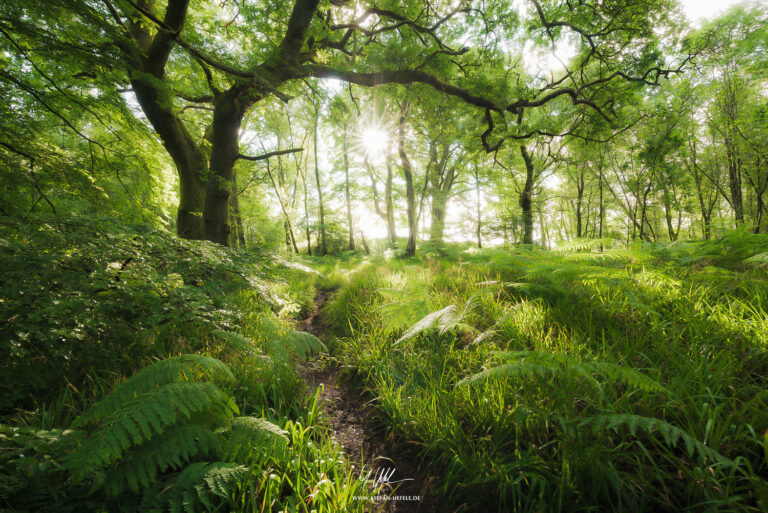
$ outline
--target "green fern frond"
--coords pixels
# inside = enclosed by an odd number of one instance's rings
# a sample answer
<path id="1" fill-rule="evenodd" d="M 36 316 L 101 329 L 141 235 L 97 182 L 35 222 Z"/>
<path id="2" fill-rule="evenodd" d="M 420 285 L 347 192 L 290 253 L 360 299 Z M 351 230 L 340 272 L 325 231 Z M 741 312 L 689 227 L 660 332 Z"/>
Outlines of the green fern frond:
<path id="1" fill-rule="evenodd" d="M 110 469 L 107 473 L 102 487 L 109 495 L 116 496 L 127 488 L 136 491 L 149 486 L 154 483 L 158 473 L 172 469 L 180 469 L 194 456 L 205 454 L 218 448 L 219 443 L 213 432 L 206 426 L 199 424 L 185 424 L 183 425 L 170 427 L 152 439 L 136 447 L 121 458 L 117 465 Z"/>
<path id="2" fill-rule="evenodd" d="M 234 379 L 230 369 L 222 362 L 214 358 L 195 354 L 186 354 L 180 356 L 168 358 L 154 363 L 142 369 L 122 383 L 108 396 L 91 407 L 73 423 L 73 427 L 77 428 L 100 422 L 110 415 L 118 411 L 144 393 L 165 384 L 198 379 L 202 377 L 230 380 Z"/>
<path id="3" fill-rule="evenodd" d="M 577 252 L 594 250 L 599 248 L 602 246 L 610 247 L 617 242 L 613 239 L 609 238 L 598 238 L 596 239 L 576 239 L 569 241 L 558 241 L 556 250 L 555 251 L 564 253 L 571 252 Z"/>
<path id="4" fill-rule="evenodd" d="M 151 439 L 156 434 L 162 432 L 169 426 L 203 412 L 210 418 L 226 418 L 236 412 L 237 408 L 232 399 L 210 383 L 183 382 L 166 384 L 138 395 L 118 410 L 107 416 L 99 427 L 85 439 L 79 451 L 68 460 L 68 467 L 78 476 L 89 473 L 92 469 L 111 464 L 118 460 L 128 448 Z"/>
<path id="5" fill-rule="evenodd" d="M 452 328 L 461 320 L 462 316 L 457 310 L 456 305 L 450 305 L 440 310 L 429 314 L 415 324 L 394 343 L 397 344 L 412 338 L 421 333 L 433 328 L 438 328 L 441 334 Z"/>
<path id="6" fill-rule="evenodd" d="M 210 491 L 217 496 L 224 498 L 228 498 L 231 492 L 230 491 L 233 485 L 241 481 L 250 471 L 248 467 L 241 465 L 222 463 L 216 463 L 209 468 L 204 479 L 205 483 Z"/>
<path id="7" fill-rule="evenodd" d="M 501 365 L 484 370 L 478 373 L 463 379 L 458 382 L 458 386 L 477 384 L 493 379 L 501 379 L 509 377 L 532 376 L 545 377 L 548 373 L 552 372 L 553 368 L 536 362 L 520 361 Z"/>
<path id="8" fill-rule="evenodd" d="M 288 447 L 287 432 L 276 425 L 264 419 L 252 417 L 237 417 L 230 420 L 229 425 L 219 429 L 217 433 L 222 441 L 221 457 L 233 461 L 244 461 L 248 459 L 256 452 L 269 457 L 284 454 Z"/>
<path id="9" fill-rule="evenodd" d="M 474 384 L 481 383 L 489 379 L 497 379 L 509 377 L 535 375 L 541 377 L 549 375 L 564 375 L 568 377 L 580 377 L 600 391 L 601 385 L 593 376 L 598 375 L 612 382 L 623 382 L 628 386 L 650 392 L 668 393 L 667 389 L 650 377 L 636 370 L 616 364 L 604 362 L 586 361 L 574 356 L 558 353 L 550 353 L 538 351 L 517 351 L 515 352 L 500 352 L 494 353 L 503 360 L 512 362 L 489 368 L 460 381 L 458 385 Z"/>
<path id="10" fill-rule="evenodd" d="M 713 461 L 721 465 L 737 469 L 739 468 L 735 463 L 718 452 L 700 441 L 685 431 L 661 419 L 629 414 L 604 414 L 580 419 L 575 422 L 579 429 L 591 428 L 593 435 L 597 435 L 602 431 L 612 431 L 618 433 L 621 427 L 625 427 L 632 436 L 636 436 L 640 430 L 650 436 L 659 433 L 667 446 L 675 448 L 682 441 L 688 456 L 692 457 L 696 452 L 704 460 Z"/>
<path id="11" fill-rule="evenodd" d="M 768 264 L 768 252 L 762 252 L 764 253 L 759 253 L 745 260 L 746 262 L 758 264 Z"/>
<path id="12" fill-rule="evenodd" d="M 571 263 L 597 265 L 603 265 L 621 262 L 628 262 L 634 259 L 634 253 L 627 250 L 617 249 L 600 253 L 592 252 L 582 252 L 570 254 L 564 257 L 564 262 Z"/>
<path id="13" fill-rule="evenodd" d="M 159 500 L 173 513 L 194 513 L 198 511 L 198 504 L 204 505 L 208 511 L 215 508 L 214 497 L 228 499 L 232 490 L 250 473 L 250 469 L 242 465 L 219 462 L 214 463 L 206 462 L 197 462 L 186 467 L 161 494 Z"/>
<path id="14" fill-rule="evenodd" d="M 274 359 L 284 363 L 292 356 L 303 360 L 309 356 L 320 352 L 327 351 L 326 346 L 315 336 L 307 332 L 289 329 L 282 326 L 277 319 L 269 317 L 262 317 L 259 322 L 259 328 L 265 340 L 265 348 L 267 353 Z"/>
<path id="15" fill-rule="evenodd" d="M 319 338 L 312 334 L 304 331 L 290 330 L 287 339 L 289 352 L 301 360 L 306 360 L 309 356 L 322 352 L 326 352 L 327 348 Z"/>
<path id="16" fill-rule="evenodd" d="M 250 355 L 256 353 L 257 351 L 255 344 L 253 340 L 238 333 L 235 332 L 216 329 L 212 333 L 224 341 L 229 347 L 235 351 Z"/>

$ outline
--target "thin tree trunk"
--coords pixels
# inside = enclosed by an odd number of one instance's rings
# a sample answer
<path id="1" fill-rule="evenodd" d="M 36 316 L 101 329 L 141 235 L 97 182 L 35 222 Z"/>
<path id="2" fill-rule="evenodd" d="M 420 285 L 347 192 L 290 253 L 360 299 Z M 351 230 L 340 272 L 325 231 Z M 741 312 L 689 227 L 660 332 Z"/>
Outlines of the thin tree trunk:
<path id="1" fill-rule="evenodd" d="M 598 172 L 599 206 L 599 225 L 598 238 L 601 240 L 600 245 L 600 253 L 604 250 L 602 239 L 603 239 L 604 210 L 603 183 L 603 165 L 602 158 L 601 156 Z"/>
<path id="2" fill-rule="evenodd" d="M 729 186 L 731 197 L 731 203 L 733 207 L 736 227 L 741 226 L 744 222 L 744 214 L 742 188 L 741 165 L 738 149 L 730 139 L 726 136 L 725 143 L 728 167 Z"/>
<path id="3" fill-rule="evenodd" d="M 393 181 L 393 172 L 391 162 L 391 158 L 388 153 L 386 159 L 387 171 L 387 175 L 385 187 L 385 197 L 386 219 L 388 235 L 392 247 L 396 247 L 397 245 L 395 220 L 394 215 L 393 189 L 392 185 Z"/>
<path id="4" fill-rule="evenodd" d="M 326 229 L 323 197 L 319 169 L 319 164 L 317 147 L 318 145 L 318 123 L 319 113 L 316 106 L 314 125 L 314 139 L 313 137 L 314 152 L 315 176 L 318 196 L 319 208 L 320 240 L 320 255 L 327 255 Z"/>
<path id="5" fill-rule="evenodd" d="M 365 254 L 370 254 L 370 249 L 365 238 L 364 234 L 362 230 L 360 230 L 360 238 Z"/>
<path id="6" fill-rule="evenodd" d="M 296 242 L 289 214 L 281 190 L 282 188 L 280 183 L 275 181 L 269 162 L 267 160 L 267 172 L 276 194 L 284 219 L 284 225 L 286 232 L 286 242 L 290 252 L 292 248 L 298 255 L 299 251 Z M 279 176 L 282 172 L 279 169 Z"/>
<path id="7" fill-rule="evenodd" d="M 583 234 L 582 208 L 584 189 L 584 174 L 582 170 L 577 178 L 576 183 L 577 196 L 575 208 L 576 222 L 576 238 L 581 238 Z"/>
<path id="8" fill-rule="evenodd" d="M 353 229 L 353 223 L 350 191 L 349 168 L 347 137 L 348 137 L 347 127 L 345 125 L 343 139 L 343 149 L 342 153 L 343 157 L 343 162 L 345 174 L 345 192 L 348 227 L 348 234 L 349 238 L 348 245 L 348 250 L 355 251 L 355 245 Z"/>
<path id="9" fill-rule="evenodd" d="M 305 221 L 306 238 L 307 248 L 307 255 L 312 256 L 311 241 L 311 232 L 309 222 L 308 194 L 307 179 L 307 173 L 302 171 L 303 186 L 304 192 L 304 199 Z"/>
<path id="10" fill-rule="evenodd" d="M 233 177 L 232 211 L 235 222 L 234 229 L 234 234 L 231 240 L 230 244 L 241 249 L 245 249 L 245 238 L 242 217 L 239 205 L 239 193 L 237 189 L 237 176 L 234 172 Z"/>
<path id="11" fill-rule="evenodd" d="M 532 206 L 534 167 L 532 158 L 524 145 L 520 145 L 520 151 L 526 167 L 526 176 L 524 186 L 519 198 L 519 204 L 522 210 L 523 244 L 533 244 L 533 217 Z"/>
<path id="12" fill-rule="evenodd" d="M 415 256 L 416 246 L 415 236 L 417 229 L 416 223 L 415 202 L 415 195 L 412 168 L 407 156 L 404 143 L 405 134 L 404 125 L 409 105 L 409 101 L 404 101 L 401 110 L 401 115 L 398 130 L 398 149 L 406 185 L 407 213 L 409 232 L 409 236 L 405 251 L 405 257 Z"/>
<path id="13" fill-rule="evenodd" d="M 482 249 L 481 228 L 482 224 L 481 223 L 481 196 L 479 176 L 478 172 L 477 163 L 475 162 L 474 174 L 475 178 L 476 206 L 476 229 L 477 247 Z"/>

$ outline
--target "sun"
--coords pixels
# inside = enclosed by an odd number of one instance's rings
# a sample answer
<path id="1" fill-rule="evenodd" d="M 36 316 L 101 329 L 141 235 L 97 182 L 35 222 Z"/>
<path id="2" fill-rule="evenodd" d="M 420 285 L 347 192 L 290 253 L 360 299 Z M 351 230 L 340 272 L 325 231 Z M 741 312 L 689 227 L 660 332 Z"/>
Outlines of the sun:
<path id="1" fill-rule="evenodd" d="M 377 156 L 384 153 L 389 143 L 389 136 L 385 130 L 377 126 L 370 126 L 365 128 L 361 136 L 361 142 L 367 154 L 371 156 Z"/>

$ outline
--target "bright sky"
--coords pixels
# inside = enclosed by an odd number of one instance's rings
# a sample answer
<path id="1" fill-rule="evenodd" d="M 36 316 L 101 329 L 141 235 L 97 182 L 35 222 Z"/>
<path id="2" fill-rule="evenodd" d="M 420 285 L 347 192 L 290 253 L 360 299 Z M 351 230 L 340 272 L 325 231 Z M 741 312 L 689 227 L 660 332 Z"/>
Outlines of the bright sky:
<path id="1" fill-rule="evenodd" d="M 736 0 L 681 0 L 684 12 L 690 20 L 697 24 L 704 19 L 710 19 L 734 5 L 740 2 Z"/>

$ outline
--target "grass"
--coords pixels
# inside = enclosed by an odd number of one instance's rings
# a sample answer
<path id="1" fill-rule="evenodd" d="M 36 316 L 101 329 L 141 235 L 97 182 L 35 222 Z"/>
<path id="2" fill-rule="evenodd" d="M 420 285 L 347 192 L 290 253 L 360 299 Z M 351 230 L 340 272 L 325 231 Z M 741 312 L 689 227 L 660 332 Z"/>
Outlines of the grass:
<path id="1" fill-rule="evenodd" d="M 365 511 L 367 503 L 352 497 L 375 495 L 378 490 L 357 478 L 338 445 L 332 440 L 316 395 L 307 394 L 304 382 L 294 372 L 295 363 L 324 348 L 317 338 L 292 330 L 296 321 L 312 309 L 319 274 L 298 261 L 256 251 L 239 252 L 200 242 L 187 242 L 147 227 L 123 227 L 106 220 L 47 218 L 21 223 L 10 219 L 0 229 L 0 301 L 4 315 L 0 330 L 2 393 L 0 397 L 0 509 L 35 512 L 131 511 L 183 507 L 185 511 L 311 512 Z M 177 426 L 170 410 L 140 418 L 141 403 L 130 413 L 113 414 L 85 429 L 79 420 L 96 403 L 119 393 L 120 387 L 141 370 L 185 353 L 217 358 L 233 379 L 216 384 L 228 410 L 282 430 L 286 450 L 262 454 L 259 439 L 243 439 L 242 450 L 224 451 L 216 443 L 207 448 L 173 437 Z M 153 450 L 167 456 L 156 475 L 134 466 L 133 475 L 153 475 L 152 482 L 108 489 L 104 478 Z M 102 424 L 108 429 L 117 418 L 125 426 L 141 426 L 132 440 L 120 439 L 132 456 L 110 456 L 92 440 Z M 191 396 L 179 407 L 188 418 L 180 424 L 188 429 L 190 422 L 210 422 L 209 438 L 217 427 L 215 415 L 194 417 L 193 401 L 205 398 Z M 155 442 L 163 435 L 173 442 L 162 448 Z M 82 465 L 83 456 L 97 459 L 98 465 Z M 184 370 L 179 380 L 191 379 Z"/>
<path id="2" fill-rule="evenodd" d="M 465 505 L 470 511 L 760 511 L 768 509 L 768 415 L 766 381 L 768 366 L 768 282 L 762 262 L 752 257 L 766 247 L 766 237 L 737 232 L 722 241 L 609 249 L 603 253 L 582 245 L 552 253 L 533 249 L 449 251 L 440 258 L 345 261 L 325 270 L 339 290 L 324 312 L 336 338 L 328 342 L 333 353 L 369 388 L 389 430 L 423 461 L 424 471 L 439 476 L 438 495 L 449 509 Z"/>
<path id="3" fill-rule="evenodd" d="M 418 459 L 445 511 L 763 511 L 768 510 L 768 287 L 765 258 L 766 237 L 738 230 L 717 241 L 614 247 L 612 241 L 580 241 L 551 252 L 528 247 L 505 250 L 451 246 L 427 248 L 418 258 L 401 258 L 390 252 L 297 261 L 257 252 L 244 253 L 198 242 L 185 242 L 146 227 L 118 227 L 103 220 L 41 219 L 36 225 L 10 221 L 1 227 L 0 290 L 5 317 L 0 329 L 0 347 L 8 357 L 0 360 L 0 507 L 23 511 L 133 511 L 186 483 L 189 496 L 179 495 L 187 510 L 362 512 L 371 504 L 353 498 L 378 492 L 356 477 L 342 450 L 329 438 L 329 423 L 293 368 L 296 362 L 326 349 L 351 378 L 362 383 L 377 406 L 377 416 L 406 452 Z M 235 405 L 227 410 L 259 426 L 273 426 L 285 442 L 284 451 L 262 453 L 253 439 L 231 455 L 218 449 L 209 454 L 186 452 L 161 470 L 154 485 L 124 490 L 114 497 L 102 489 L 103 478 L 124 462 L 101 457 L 98 468 L 78 468 L 78 477 L 66 466 L 109 418 L 84 429 L 78 421 L 97 402 L 113 396 L 128 379 L 150 364 L 184 354 L 196 354 L 220 360 L 233 378 L 221 384 L 221 397 Z M 324 343 L 292 327 L 312 309 L 317 290 L 333 294 L 323 312 L 329 335 Z M 177 417 L 169 417 L 140 436 L 173 436 Z M 213 435 L 229 437 L 215 421 L 199 417 Z M 132 454 L 142 454 L 142 442 L 125 440 Z"/>

